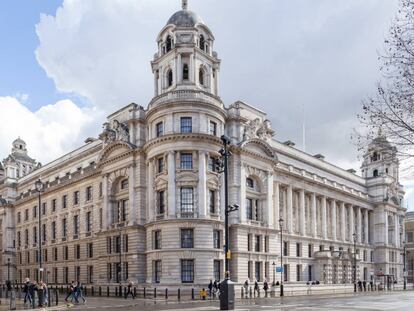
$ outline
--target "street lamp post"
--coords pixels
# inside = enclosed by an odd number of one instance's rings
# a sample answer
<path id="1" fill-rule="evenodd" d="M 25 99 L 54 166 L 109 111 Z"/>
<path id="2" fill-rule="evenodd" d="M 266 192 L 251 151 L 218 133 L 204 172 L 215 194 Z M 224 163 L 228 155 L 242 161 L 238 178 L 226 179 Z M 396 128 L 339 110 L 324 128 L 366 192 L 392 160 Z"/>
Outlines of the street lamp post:
<path id="1" fill-rule="evenodd" d="M 283 265 L 283 250 L 284 252 L 283 245 L 283 223 L 284 221 L 281 217 L 279 220 L 280 238 L 280 243 L 281 261 L 281 272 L 280 291 L 280 297 L 282 297 L 284 296 L 283 283 L 284 270 Z"/>
<path id="2" fill-rule="evenodd" d="M 355 294 L 357 292 L 356 275 L 356 268 L 357 270 L 356 263 L 356 246 L 357 234 L 355 233 L 353 233 L 353 244 L 354 248 L 353 263 L 353 274 L 354 290 Z"/>
<path id="3" fill-rule="evenodd" d="M 35 187 L 38 193 L 38 224 L 39 228 L 38 232 L 38 244 L 39 252 L 38 256 L 39 262 L 39 281 L 43 281 L 43 277 L 42 256 L 42 233 L 41 224 L 42 226 L 41 217 L 41 194 L 44 190 L 44 186 L 43 182 L 39 179 L 35 182 Z"/>
<path id="4" fill-rule="evenodd" d="M 403 245 L 403 254 L 402 252 L 403 258 L 403 289 L 406 290 L 406 282 L 407 284 L 406 279 L 406 243 L 404 240 Z"/>
<path id="5" fill-rule="evenodd" d="M 275 275 L 276 263 L 274 262 L 272 263 L 273 269 L 273 281 L 272 286 L 275 286 Z"/>
<path id="6" fill-rule="evenodd" d="M 7 258 L 7 264 L 8 270 L 7 270 L 8 272 L 7 277 L 7 281 L 9 285 L 10 283 L 10 258 Z"/>

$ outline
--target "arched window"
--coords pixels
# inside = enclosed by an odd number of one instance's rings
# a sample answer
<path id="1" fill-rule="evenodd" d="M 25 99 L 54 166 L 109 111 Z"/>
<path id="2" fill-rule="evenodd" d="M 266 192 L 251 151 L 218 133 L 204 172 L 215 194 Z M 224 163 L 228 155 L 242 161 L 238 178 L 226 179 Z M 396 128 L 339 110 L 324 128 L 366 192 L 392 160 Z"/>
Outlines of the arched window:
<path id="1" fill-rule="evenodd" d="M 376 152 L 374 152 L 372 156 L 371 160 L 374 162 L 380 159 L 380 155 Z"/>
<path id="2" fill-rule="evenodd" d="M 200 35 L 199 42 L 200 49 L 204 51 L 206 50 L 206 46 L 204 36 L 202 35 Z"/>
<path id="3" fill-rule="evenodd" d="M 201 68 L 200 67 L 199 74 L 199 81 L 200 85 L 203 85 L 204 87 L 205 83 L 204 70 Z"/>
<path id="4" fill-rule="evenodd" d="M 170 87 L 173 85 L 173 74 L 171 68 L 167 73 L 167 86 Z"/>
<path id="5" fill-rule="evenodd" d="M 254 180 L 251 178 L 246 178 L 246 186 L 250 188 L 254 188 Z"/>
<path id="6" fill-rule="evenodd" d="M 171 51 L 172 47 L 172 39 L 170 35 L 168 35 L 166 41 L 166 52 L 169 53 L 167 52 Z"/>
<path id="7" fill-rule="evenodd" d="M 373 172 L 373 177 L 378 177 L 378 171 L 376 168 Z"/>
<path id="8" fill-rule="evenodd" d="M 184 64 L 183 67 L 183 80 L 188 80 L 189 78 L 189 68 L 187 64 Z"/>

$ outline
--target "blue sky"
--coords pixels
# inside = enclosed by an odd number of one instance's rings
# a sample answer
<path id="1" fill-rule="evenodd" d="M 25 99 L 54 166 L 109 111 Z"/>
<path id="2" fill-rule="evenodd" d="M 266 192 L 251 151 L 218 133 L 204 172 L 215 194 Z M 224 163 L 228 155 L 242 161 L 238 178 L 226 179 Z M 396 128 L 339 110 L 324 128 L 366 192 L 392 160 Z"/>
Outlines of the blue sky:
<path id="1" fill-rule="evenodd" d="M 39 43 L 34 26 L 40 21 L 40 13 L 54 14 L 56 10 L 61 4 L 63 0 L 5 0 L 0 2 L 0 19 L 1 23 L 0 32 L 0 42 L 2 42 L 0 53 L 0 66 L 2 74 L 0 74 L 0 96 L 23 94 L 29 95 L 29 99 L 27 105 L 31 110 L 35 110 L 44 105 L 55 102 L 60 99 L 67 98 L 67 96 L 57 93 L 55 87 L 53 80 L 47 77 L 43 68 L 39 66 L 34 52 Z"/>
<path id="2" fill-rule="evenodd" d="M 268 113 L 278 140 L 293 140 L 301 148 L 303 106 L 306 113 L 306 151 L 312 154 L 322 153 L 331 162 L 345 169 L 359 168 L 361 162 L 355 146 L 349 138 L 354 128 L 359 126 L 356 115 L 361 109 L 361 100 L 375 91 L 375 85 L 380 77 L 378 55 L 391 22 L 398 8 L 397 0 L 190 0 L 188 8 L 200 14 L 216 36 L 215 49 L 222 60 L 220 94 L 226 105 L 241 100 Z M 19 135 L 27 141 L 30 153 L 34 158 L 47 162 L 81 145 L 87 136 L 97 136 L 106 115 L 132 102 L 146 107 L 153 94 L 153 78 L 149 64 L 156 49 L 156 36 L 171 15 L 181 7 L 179 0 L 0 0 L 0 112 L 2 119 L 0 126 L 0 159 L 8 154 L 12 140 Z M 414 182 L 411 174 L 402 174 L 411 201 L 414 206 Z"/>

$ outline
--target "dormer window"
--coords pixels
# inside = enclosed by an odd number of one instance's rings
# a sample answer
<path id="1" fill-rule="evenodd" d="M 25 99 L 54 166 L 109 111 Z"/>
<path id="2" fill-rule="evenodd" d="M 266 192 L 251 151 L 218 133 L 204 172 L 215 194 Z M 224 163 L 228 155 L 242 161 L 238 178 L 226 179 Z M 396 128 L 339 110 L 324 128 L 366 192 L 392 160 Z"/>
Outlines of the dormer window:
<path id="1" fill-rule="evenodd" d="M 204 74 L 204 70 L 201 68 L 200 67 L 199 74 L 199 81 L 200 85 L 203 85 L 204 87 L 205 83 Z"/>
<path id="2" fill-rule="evenodd" d="M 183 67 L 183 80 L 189 80 L 189 68 L 187 64 L 184 64 Z"/>
<path id="3" fill-rule="evenodd" d="M 373 172 L 373 177 L 378 177 L 379 176 L 378 171 L 376 168 Z"/>
<path id="4" fill-rule="evenodd" d="M 172 46 L 172 39 L 170 35 L 168 35 L 166 41 L 166 52 L 167 54 L 170 50 L 171 52 Z"/>
<path id="5" fill-rule="evenodd" d="M 380 155 L 376 152 L 374 152 L 371 158 L 371 161 L 374 162 L 380 160 Z"/>
<path id="6" fill-rule="evenodd" d="M 199 44 L 200 49 L 204 51 L 206 51 L 206 45 L 205 40 L 203 35 L 200 35 Z"/>
<path id="7" fill-rule="evenodd" d="M 246 178 L 246 185 L 249 189 L 250 188 L 254 189 L 254 180 L 251 178 Z"/>

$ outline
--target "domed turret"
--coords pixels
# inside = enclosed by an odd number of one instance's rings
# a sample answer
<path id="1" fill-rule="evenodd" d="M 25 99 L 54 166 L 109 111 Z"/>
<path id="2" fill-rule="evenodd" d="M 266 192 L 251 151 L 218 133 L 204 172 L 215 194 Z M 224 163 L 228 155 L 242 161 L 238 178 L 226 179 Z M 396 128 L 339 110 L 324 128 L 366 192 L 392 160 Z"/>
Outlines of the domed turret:
<path id="1" fill-rule="evenodd" d="M 186 9 L 184 9 L 177 12 L 171 16 L 167 23 L 167 25 L 174 25 L 178 27 L 194 27 L 198 24 L 204 24 L 204 23 L 200 16 L 197 14 L 193 12 Z"/>

